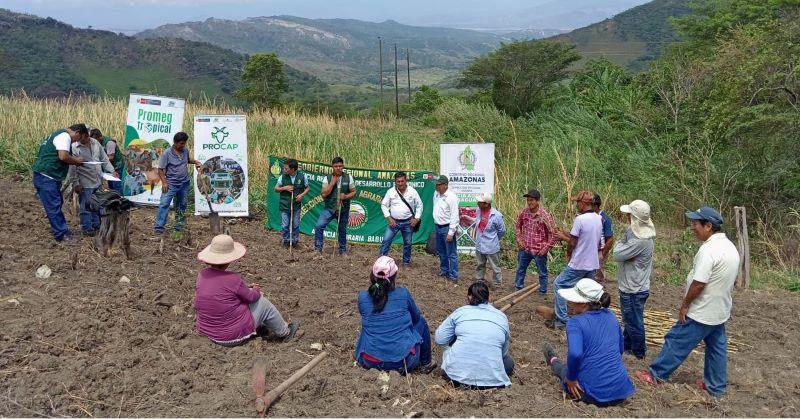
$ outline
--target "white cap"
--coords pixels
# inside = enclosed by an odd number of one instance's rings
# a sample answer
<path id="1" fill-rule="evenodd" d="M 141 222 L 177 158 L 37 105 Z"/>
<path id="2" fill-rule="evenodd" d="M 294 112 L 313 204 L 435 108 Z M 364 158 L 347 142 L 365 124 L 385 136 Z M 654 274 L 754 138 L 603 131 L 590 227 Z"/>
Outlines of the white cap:
<path id="1" fill-rule="evenodd" d="M 624 213 L 631 214 L 631 229 L 635 236 L 642 239 L 655 237 L 656 234 L 654 225 L 650 217 L 650 207 L 648 203 L 642 200 L 633 200 L 630 204 L 621 206 L 620 211 Z"/>
<path id="2" fill-rule="evenodd" d="M 492 195 L 489 193 L 482 193 L 475 196 L 477 202 L 487 203 L 491 204 L 492 202 Z"/>
<path id="3" fill-rule="evenodd" d="M 558 290 L 559 295 L 566 300 L 575 303 L 582 303 L 599 302 L 604 291 L 602 285 L 589 278 L 580 279 L 573 288 L 563 289 Z"/>

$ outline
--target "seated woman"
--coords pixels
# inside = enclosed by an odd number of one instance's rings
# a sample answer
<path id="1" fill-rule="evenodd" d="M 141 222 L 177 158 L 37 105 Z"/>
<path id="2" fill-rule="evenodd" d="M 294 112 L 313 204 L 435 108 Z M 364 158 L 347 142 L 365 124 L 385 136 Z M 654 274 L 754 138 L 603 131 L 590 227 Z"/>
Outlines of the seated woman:
<path id="1" fill-rule="evenodd" d="M 200 271 L 197 276 L 195 301 L 196 315 L 196 328 L 198 332 L 208 337 L 215 343 L 229 347 L 241 344 L 258 334 L 266 335 L 270 333 L 286 342 L 290 341 L 294 336 L 298 326 L 296 322 L 287 324 L 272 303 L 263 296 L 258 284 L 246 284 L 238 273 L 226 271 L 229 264 L 243 257 L 246 252 L 245 247 L 227 235 L 217 235 L 212 240 L 211 244 L 198 254 L 198 259 L 209 266 Z"/>
<path id="2" fill-rule="evenodd" d="M 445 377 L 458 387 L 468 387 L 474 389 L 482 389 L 506 387 L 512 385 L 509 376 L 513 373 L 514 361 L 509 355 L 510 331 L 507 316 L 489 302 L 489 290 L 486 283 L 479 281 L 469 286 L 467 298 L 468 305 L 459 308 L 446 318 L 436 331 L 435 338 L 436 345 L 447 346 L 443 354 L 442 367 Z"/>
<path id="3" fill-rule="evenodd" d="M 359 365 L 367 369 L 372 368 L 389 371 L 397 371 L 403 374 L 416 370 L 426 374 L 436 368 L 436 363 L 431 360 L 431 344 L 429 327 L 408 290 L 403 287 L 396 287 L 395 283 L 398 267 L 392 257 L 380 256 L 373 266 L 370 279 L 371 284 L 367 291 L 360 291 L 358 295 L 358 306 L 361 317 L 361 332 L 355 350 L 354 356 Z"/>
<path id="4" fill-rule="evenodd" d="M 559 295 L 567 301 L 570 318 L 567 323 L 566 328 L 568 351 L 566 364 L 561 363 L 550 343 L 543 344 L 545 359 L 555 376 L 561 380 L 564 391 L 577 400 L 603 407 L 621 403 L 636 391 L 621 358 L 624 349 L 622 332 L 616 316 L 608 309 L 611 299 L 600 284 L 591 279 L 585 278 L 578 281 L 574 288 L 558 289 Z"/>

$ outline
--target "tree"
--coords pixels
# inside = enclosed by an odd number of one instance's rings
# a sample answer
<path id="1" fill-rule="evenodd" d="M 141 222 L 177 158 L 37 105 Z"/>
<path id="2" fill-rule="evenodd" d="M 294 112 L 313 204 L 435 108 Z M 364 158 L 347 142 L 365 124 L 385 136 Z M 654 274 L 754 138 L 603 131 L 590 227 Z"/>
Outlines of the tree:
<path id="1" fill-rule="evenodd" d="M 282 104 L 282 97 L 288 88 L 284 72 L 283 64 L 274 53 L 264 53 L 251 56 L 245 66 L 242 75 L 242 82 L 244 86 L 235 93 L 236 97 L 249 103 L 256 108 L 260 108 L 268 110 L 272 118 L 272 110 Z"/>
<path id="2" fill-rule="evenodd" d="M 673 20 L 675 24 L 688 40 L 703 44 L 712 44 L 716 37 L 724 34 L 739 25 L 755 23 L 762 24 L 777 18 L 783 17 L 788 11 L 800 7 L 800 0 L 696 0 L 690 4 L 694 13 Z"/>
<path id="3" fill-rule="evenodd" d="M 503 45 L 496 51 L 479 57 L 463 72 L 459 81 L 459 87 L 479 88 L 479 94 L 488 95 L 496 107 L 515 117 L 531 112 L 546 98 L 553 86 L 567 76 L 567 70 L 570 65 L 581 58 L 574 46 L 558 42 L 530 40 L 532 41 L 518 41 Z"/>

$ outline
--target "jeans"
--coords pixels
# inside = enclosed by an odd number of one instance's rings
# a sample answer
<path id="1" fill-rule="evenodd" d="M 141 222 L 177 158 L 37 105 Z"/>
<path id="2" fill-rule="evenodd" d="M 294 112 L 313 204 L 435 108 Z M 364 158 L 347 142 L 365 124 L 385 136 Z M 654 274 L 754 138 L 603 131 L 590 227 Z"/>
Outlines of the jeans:
<path id="1" fill-rule="evenodd" d="M 492 254 L 486 254 L 476 251 L 475 255 L 476 257 L 476 281 L 483 281 L 485 277 L 485 269 L 488 261 L 488 264 L 493 273 L 493 283 L 498 286 L 502 281 L 502 271 L 499 264 L 499 252 Z"/>
<path id="2" fill-rule="evenodd" d="M 457 246 L 455 235 L 452 240 L 448 243 L 447 238 L 449 231 L 449 225 L 440 226 L 436 224 L 435 228 L 435 232 L 437 251 L 440 263 L 440 273 L 446 276 L 451 280 L 457 280 L 459 271 L 458 263 Z"/>
<path id="3" fill-rule="evenodd" d="M 167 192 L 161 195 L 157 215 L 155 222 L 154 230 L 159 233 L 164 232 L 168 217 L 170 206 L 174 198 L 175 202 L 175 220 L 173 226 L 173 231 L 182 231 L 185 224 L 185 214 L 187 206 L 190 183 L 188 181 L 181 185 L 169 185 Z"/>
<path id="4" fill-rule="evenodd" d="M 395 221 L 395 227 L 387 225 L 383 241 L 380 247 L 380 254 L 384 256 L 388 255 L 392 242 L 398 232 L 401 232 L 403 241 L 403 253 L 402 255 L 403 263 L 407 264 L 410 263 L 411 257 L 411 248 L 413 231 L 410 220 L 404 221 Z"/>
<path id="5" fill-rule="evenodd" d="M 539 273 L 539 292 L 542 294 L 546 294 L 548 285 L 547 254 L 541 256 L 530 253 L 525 250 L 520 250 L 518 253 L 518 267 L 515 282 L 515 288 L 518 290 L 524 288 L 524 282 L 527 270 L 531 262 L 534 261 Z"/>
<path id="6" fill-rule="evenodd" d="M 320 214 L 315 227 L 315 251 L 322 252 L 324 241 L 324 231 L 327 226 L 336 216 L 336 210 L 324 208 Z M 349 219 L 349 203 L 347 204 L 342 204 L 340 213 L 338 219 L 338 251 L 340 254 L 346 252 L 347 232 L 347 227 Z"/>
<path id="7" fill-rule="evenodd" d="M 432 359 L 430 331 L 426 320 L 422 316 L 419 321 L 411 325 L 422 338 L 422 342 L 416 344 L 413 351 L 408 354 L 404 360 L 398 361 L 387 361 L 375 362 L 367 360 L 359 355 L 358 364 L 367 369 L 372 368 L 387 371 L 414 371 L 421 365 L 429 365 Z"/>
<path id="8" fill-rule="evenodd" d="M 69 233 L 67 222 L 62 211 L 63 199 L 61 193 L 61 182 L 47 177 L 34 171 L 33 178 L 33 182 L 37 195 L 43 206 L 51 227 L 51 231 L 57 241 L 62 241 Z"/>
<path id="9" fill-rule="evenodd" d="M 650 374 L 658 381 L 667 381 L 671 375 L 701 341 L 705 342 L 704 377 L 704 382 L 709 393 L 714 396 L 721 396 L 726 392 L 727 382 L 727 344 L 725 323 L 713 326 L 700 323 L 687 317 L 685 324 L 675 323 L 664 338 L 664 344 L 659 354 L 650 366 Z"/>
<path id="10" fill-rule="evenodd" d="M 292 225 L 291 240 L 292 243 L 297 244 L 299 240 L 299 226 L 301 209 L 299 205 L 294 205 L 294 213 L 291 221 Z M 282 238 L 284 244 L 289 244 L 290 240 L 289 223 L 290 225 L 290 211 L 281 211 Z"/>
<path id="11" fill-rule="evenodd" d="M 567 395 L 571 397 L 566 386 L 567 365 L 556 358 L 551 365 L 551 370 L 552 374 L 561 380 L 562 385 L 562 389 Z M 605 402 L 600 402 L 596 400 L 591 396 L 585 392 L 582 392 L 582 396 L 580 401 L 600 407 L 605 407 L 617 405 L 625 401 L 625 399 L 616 400 Z"/>
<path id="12" fill-rule="evenodd" d="M 100 220 L 99 213 L 90 209 L 89 204 L 90 200 L 96 189 L 97 188 L 83 188 L 79 195 L 80 221 L 81 227 L 84 233 L 89 233 L 100 228 Z"/>
<path id="13" fill-rule="evenodd" d="M 123 185 L 122 181 L 108 181 L 108 187 L 111 189 L 116 191 L 120 193 L 120 195 L 123 195 Z M 121 170 L 119 173 L 120 173 L 121 176 Z"/>
<path id="14" fill-rule="evenodd" d="M 566 324 L 570 317 L 567 312 L 567 302 L 559 295 L 558 290 L 561 289 L 572 288 L 580 279 L 587 278 L 595 278 L 596 270 L 575 270 L 568 266 L 555 278 L 553 286 L 556 321 L 557 323 Z"/>
<path id="15" fill-rule="evenodd" d="M 629 351 L 636 357 L 641 359 L 645 357 L 646 351 L 645 333 L 643 316 L 645 304 L 649 296 L 649 291 L 644 291 L 637 293 L 626 293 L 619 291 L 620 307 L 624 324 L 623 334 L 624 346 L 624 351 Z"/>

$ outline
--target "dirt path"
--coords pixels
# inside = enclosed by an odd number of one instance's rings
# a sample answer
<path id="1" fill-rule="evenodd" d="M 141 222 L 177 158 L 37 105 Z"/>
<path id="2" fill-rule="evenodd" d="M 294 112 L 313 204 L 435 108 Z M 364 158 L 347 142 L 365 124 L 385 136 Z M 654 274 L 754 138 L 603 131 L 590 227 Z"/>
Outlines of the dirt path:
<path id="1" fill-rule="evenodd" d="M 289 344 L 255 341 L 232 350 L 214 345 L 193 331 L 193 290 L 198 264 L 195 249 L 170 245 L 162 256 L 156 253 L 158 245 L 150 233 L 155 211 L 146 209 L 135 212 L 132 236 L 135 258 L 127 262 L 119 254 L 106 261 L 90 250 L 85 240 L 77 248 L 77 269 L 72 271 L 70 249 L 53 243 L 43 211 L 30 184 L 0 179 L 0 186 L 11 199 L 0 203 L 0 416 L 251 416 L 255 413 L 249 380 L 252 358 L 263 355 L 268 361 L 268 386 L 275 386 L 315 355 L 311 343 L 323 343 L 331 356 L 273 405 L 270 416 L 400 416 L 414 412 L 426 416 L 799 416 L 800 382 L 796 352 L 800 339 L 800 296 L 783 291 L 736 292 L 729 331 L 745 344 L 729 361 L 729 395 L 716 405 L 694 388 L 693 383 L 702 376 L 702 357 L 693 353 L 670 383 L 655 389 L 637 383 L 637 393 L 624 405 L 603 409 L 565 401 L 543 362 L 539 347 L 543 340 L 552 341 L 563 355 L 566 346 L 563 334 L 546 329 L 532 311 L 541 298 L 536 296 L 509 311 L 512 334 L 511 354 L 518 364 L 511 389 L 481 391 L 453 391 L 437 374 L 402 377 L 392 372 L 385 394 L 377 373 L 354 366 L 352 353 L 360 323 L 355 303 L 356 291 L 366 288 L 368 268 L 376 255 L 376 247 L 358 247 L 350 258 L 312 262 L 308 250 L 297 252 L 302 261 L 287 266 L 277 233 L 264 231 L 261 220 L 230 225 L 234 236 L 248 246 L 248 256 L 235 266 L 249 282 L 260 282 L 268 297 L 288 317 L 301 320 L 305 336 Z M 433 329 L 454 309 L 463 304 L 473 265 L 464 263 L 461 284 L 455 287 L 434 276 L 436 261 L 431 256 L 414 254 L 414 266 L 400 271 L 399 283 L 409 288 Z M 674 286 L 655 285 L 647 307 L 674 312 L 683 291 Z M 207 222 L 191 216 L 192 232 L 204 243 L 208 237 Z M 39 265 L 48 265 L 54 273 L 48 280 L 38 279 L 33 275 Z M 647 364 L 627 361 L 631 372 Z M 505 283 L 512 283 L 512 272 L 506 271 Z M 651 348 L 648 359 L 655 357 L 657 349 Z M 131 283 L 119 283 L 122 276 L 128 277 Z"/>

